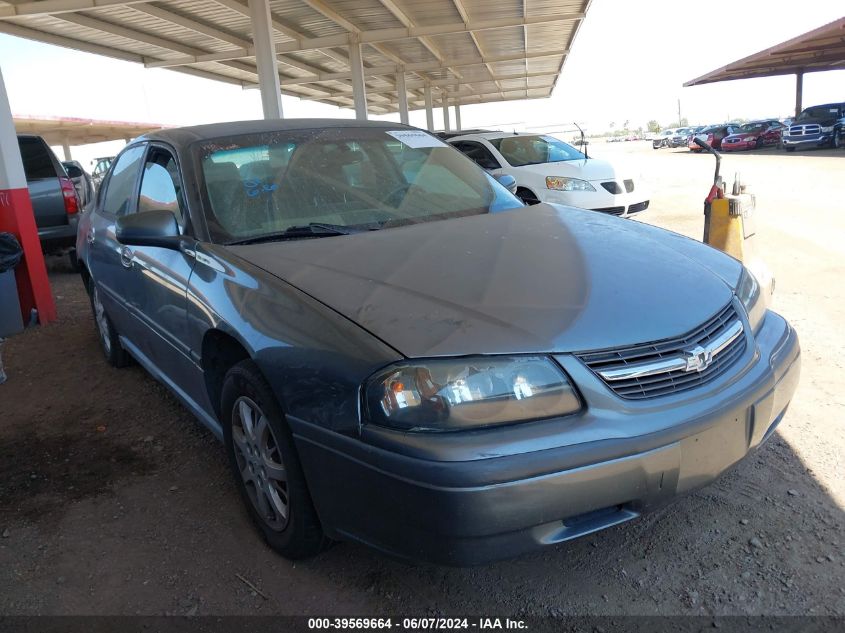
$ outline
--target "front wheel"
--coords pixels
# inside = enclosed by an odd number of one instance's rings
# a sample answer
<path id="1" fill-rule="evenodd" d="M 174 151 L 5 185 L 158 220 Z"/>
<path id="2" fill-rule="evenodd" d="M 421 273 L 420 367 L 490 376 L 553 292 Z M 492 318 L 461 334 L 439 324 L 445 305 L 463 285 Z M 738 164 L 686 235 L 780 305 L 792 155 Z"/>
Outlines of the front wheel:
<path id="1" fill-rule="evenodd" d="M 794 152 L 796 148 L 787 146 L 785 148 L 786 152 Z"/>
<path id="2" fill-rule="evenodd" d="M 231 368 L 224 379 L 221 402 L 221 412 L 225 442 L 231 468 L 238 489 L 252 520 L 270 547 L 285 557 L 291 559 L 307 558 L 320 552 L 329 543 L 324 535 L 310 496 L 288 424 L 272 390 L 252 360 L 245 360 Z"/>
<path id="3" fill-rule="evenodd" d="M 839 149 L 843 147 L 843 143 L 842 134 L 838 133 L 834 135 L 832 141 L 832 147 L 835 149 Z"/>
<path id="4" fill-rule="evenodd" d="M 758 137 L 755 141 L 755 149 L 759 150 L 763 148 L 764 142 L 762 138 L 763 137 Z"/>

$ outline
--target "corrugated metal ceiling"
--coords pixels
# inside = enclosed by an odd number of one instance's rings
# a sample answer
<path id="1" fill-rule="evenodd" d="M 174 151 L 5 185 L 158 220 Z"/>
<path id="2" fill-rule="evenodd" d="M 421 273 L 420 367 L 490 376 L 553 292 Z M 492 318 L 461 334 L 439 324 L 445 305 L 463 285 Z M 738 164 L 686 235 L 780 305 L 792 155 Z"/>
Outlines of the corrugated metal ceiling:
<path id="1" fill-rule="evenodd" d="M 591 0 L 270 0 L 283 93 L 350 108 L 352 104 L 347 45 L 360 37 L 370 110 L 375 113 L 396 111 L 395 73 L 405 66 L 411 108 L 423 107 L 423 85 L 432 84 L 436 103 L 473 103 L 549 96 Z M 246 0 L 0 0 L 0 32 L 206 77 L 250 87 L 258 84 L 256 61 L 251 53 L 251 24 Z"/>

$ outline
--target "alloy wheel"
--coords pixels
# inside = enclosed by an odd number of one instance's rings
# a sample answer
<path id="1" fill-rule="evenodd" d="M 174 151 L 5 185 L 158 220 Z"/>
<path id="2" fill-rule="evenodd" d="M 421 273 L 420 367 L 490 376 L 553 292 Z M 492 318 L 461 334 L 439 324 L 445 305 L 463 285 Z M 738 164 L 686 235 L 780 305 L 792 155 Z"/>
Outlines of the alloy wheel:
<path id="1" fill-rule="evenodd" d="M 242 395 L 234 403 L 232 417 L 232 437 L 236 461 L 248 495 L 252 504 L 267 526 L 276 531 L 283 531 L 289 522 L 290 504 L 287 473 L 282 458 L 279 444 L 266 416 L 258 405 L 251 399 Z"/>

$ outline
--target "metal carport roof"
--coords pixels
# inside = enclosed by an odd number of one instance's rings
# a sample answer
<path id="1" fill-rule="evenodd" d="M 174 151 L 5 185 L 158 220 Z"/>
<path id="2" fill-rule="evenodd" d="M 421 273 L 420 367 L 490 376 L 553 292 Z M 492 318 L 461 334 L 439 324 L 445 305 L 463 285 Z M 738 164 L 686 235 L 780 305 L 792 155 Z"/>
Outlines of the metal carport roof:
<path id="1" fill-rule="evenodd" d="M 845 17 L 824 26 L 772 47 L 739 60 L 685 83 L 685 87 L 723 81 L 759 77 L 845 69 Z"/>
<path id="2" fill-rule="evenodd" d="M 796 116 L 800 113 L 802 104 L 803 77 L 804 73 L 845 69 L 845 17 L 777 45 L 739 60 L 684 83 L 685 87 L 694 86 L 724 81 L 792 74 L 796 74 Z"/>
<path id="3" fill-rule="evenodd" d="M 409 109 L 425 106 L 425 90 L 435 89 L 439 101 L 455 105 L 550 96 L 591 0 L 269 0 L 270 24 L 278 66 L 279 83 L 283 93 L 345 107 L 354 107 L 352 47 L 361 51 L 368 111 L 378 114 L 398 111 L 400 103 L 397 74 L 404 70 Z M 162 67 L 247 87 L 257 86 L 256 42 L 250 18 L 250 4 L 237 0 L 0 0 L 0 32 L 139 63 L 152 68 Z"/>

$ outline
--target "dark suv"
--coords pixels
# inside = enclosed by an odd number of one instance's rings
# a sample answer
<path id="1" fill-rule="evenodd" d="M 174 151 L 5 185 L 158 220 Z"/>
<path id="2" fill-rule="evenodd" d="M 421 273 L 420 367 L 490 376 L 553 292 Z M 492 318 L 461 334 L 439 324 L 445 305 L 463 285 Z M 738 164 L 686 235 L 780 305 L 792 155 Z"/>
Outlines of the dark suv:
<path id="1" fill-rule="evenodd" d="M 33 135 L 17 135 L 26 178 L 42 249 L 47 254 L 58 254 L 69 252 L 72 264 L 76 264 L 75 247 L 78 216 L 81 207 L 75 187 L 65 170 L 43 138 Z"/>
<path id="2" fill-rule="evenodd" d="M 835 147 L 835 141 L 834 126 L 840 118 L 845 117 L 845 103 L 833 103 L 809 107 L 804 110 L 783 135 L 782 142 L 784 149 L 789 152 L 793 151 L 797 148 L 830 147 Z"/>

